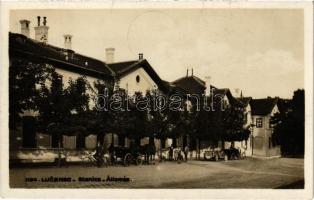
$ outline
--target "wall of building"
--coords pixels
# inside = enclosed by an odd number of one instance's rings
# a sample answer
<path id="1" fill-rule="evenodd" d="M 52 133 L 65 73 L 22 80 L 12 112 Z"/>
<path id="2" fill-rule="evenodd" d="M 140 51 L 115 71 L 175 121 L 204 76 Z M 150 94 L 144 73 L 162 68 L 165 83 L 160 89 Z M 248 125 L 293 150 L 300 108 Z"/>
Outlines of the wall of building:
<path id="1" fill-rule="evenodd" d="M 279 111 L 277 106 L 275 106 L 270 114 L 265 116 L 254 115 L 252 118 L 254 124 L 256 125 L 256 119 L 260 118 L 263 120 L 263 124 L 261 128 L 254 126 L 253 131 L 253 155 L 256 156 L 261 156 L 265 157 L 274 156 L 279 156 L 280 154 L 280 146 L 278 145 L 273 145 L 272 140 L 273 128 L 270 127 L 270 120 L 273 115 Z"/>
<path id="2" fill-rule="evenodd" d="M 65 88 L 69 86 L 69 81 L 72 79 L 74 81 L 78 78 L 82 76 L 81 74 L 72 72 L 70 71 L 65 70 L 58 68 L 56 68 L 56 72 L 62 76 L 63 83 Z M 97 82 L 98 79 L 90 76 L 86 76 L 86 78 L 88 82 L 93 89 L 95 91 L 96 91 L 94 87 L 94 83 Z M 89 104 L 90 108 L 94 107 L 95 106 L 95 102 L 94 102 L 93 98 L 91 98 Z M 90 90 L 87 91 L 87 93 L 92 97 L 96 95 Z"/>
<path id="3" fill-rule="evenodd" d="M 128 94 L 131 95 L 132 95 L 136 92 L 141 92 L 144 94 L 145 94 L 147 90 L 151 90 L 159 88 L 157 86 L 157 85 L 151 78 L 143 68 L 140 68 L 128 74 L 120 79 L 120 83 L 119 84 L 120 88 L 122 88 L 128 90 Z M 138 83 L 136 79 L 137 75 L 138 76 L 140 77 L 140 81 Z"/>

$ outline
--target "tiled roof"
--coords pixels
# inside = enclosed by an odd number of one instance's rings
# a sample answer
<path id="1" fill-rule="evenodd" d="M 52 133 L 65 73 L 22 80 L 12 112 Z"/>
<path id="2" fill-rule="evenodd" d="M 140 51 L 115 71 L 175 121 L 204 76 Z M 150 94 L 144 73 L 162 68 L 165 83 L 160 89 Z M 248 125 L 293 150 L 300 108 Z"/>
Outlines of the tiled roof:
<path id="1" fill-rule="evenodd" d="M 121 76 L 129 70 L 130 70 L 134 67 L 137 67 L 137 63 L 138 64 L 142 61 L 138 60 L 133 60 L 135 61 L 129 61 L 113 63 L 108 64 L 109 67 L 119 76 Z"/>
<path id="2" fill-rule="evenodd" d="M 13 53 L 25 56 L 31 59 L 41 59 L 46 62 L 51 63 L 57 64 L 56 67 L 71 66 L 73 70 L 73 68 L 104 75 L 113 76 L 115 75 L 113 71 L 102 61 L 86 56 L 76 53 L 73 50 L 65 49 L 42 43 L 32 39 L 28 38 L 21 34 L 9 33 L 9 47 L 10 53 Z"/>
<path id="3" fill-rule="evenodd" d="M 185 76 L 187 77 L 183 77 L 172 82 L 175 86 L 179 87 L 191 94 L 199 94 L 197 95 L 203 94 L 205 89 L 206 89 L 205 84 L 206 83 L 197 77 L 195 76 Z"/>
<path id="4" fill-rule="evenodd" d="M 187 97 L 185 96 L 189 93 L 187 91 L 177 86 L 170 82 L 163 80 L 163 82 L 165 86 L 165 87 L 167 90 L 168 94 L 173 95 L 171 94 L 176 94 L 180 95 L 184 97 Z"/>
<path id="5" fill-rule="evenodd" d="M 241 102 L 243 105 L 243 106 L 247 106 L 250 102 L 252 99 L 252 97 L 241 97 L 236 99 Z"/>
<path id="6" fill-rule="evenodd" d="M 266 115 L 270 114 L 276 104 L 277 104 L 278 98 L 266 98 L 262 99 L 252 99 L 250 103 L 252 111 L 252 115 Z"/>

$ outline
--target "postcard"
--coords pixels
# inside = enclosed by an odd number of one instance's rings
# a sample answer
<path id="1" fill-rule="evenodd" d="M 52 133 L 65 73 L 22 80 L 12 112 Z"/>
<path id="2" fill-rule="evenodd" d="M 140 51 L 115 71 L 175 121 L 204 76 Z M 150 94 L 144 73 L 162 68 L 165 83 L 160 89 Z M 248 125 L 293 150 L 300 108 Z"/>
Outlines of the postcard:
<path id="1" fill-rule="evenodd" d="M 311 2 L 268 2 L 200 1 L 167 1 L 163 2 L 145 1 L 132 2 L 124 1 L 111 2 L 89 1 L 45 1 L 25 2 L 1 2 L 1 100 L 1 195 L 5 197 L 26 198 L 52 198 L 201 199 L 261 199 L 310 199 L 313 191 L 313 8 Z"/>

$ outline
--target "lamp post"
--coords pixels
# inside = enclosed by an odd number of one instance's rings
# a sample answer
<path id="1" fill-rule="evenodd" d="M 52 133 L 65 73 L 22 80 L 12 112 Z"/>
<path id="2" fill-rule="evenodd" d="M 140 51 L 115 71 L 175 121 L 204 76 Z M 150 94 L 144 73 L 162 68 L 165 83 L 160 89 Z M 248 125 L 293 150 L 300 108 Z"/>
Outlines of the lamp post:
<path id="1" fill-rule="evenodd" d="M 251 123 L 250 126 L 252 132 L 251 139 L 252 154 L 253 157 L 253 153 L 255 153 L 253 151 L 254 147 L 253 143 L 254 145 L 254 134 L 253 136 L 254 132 L 254 126 L 257 126 L 255 124 Z"/>

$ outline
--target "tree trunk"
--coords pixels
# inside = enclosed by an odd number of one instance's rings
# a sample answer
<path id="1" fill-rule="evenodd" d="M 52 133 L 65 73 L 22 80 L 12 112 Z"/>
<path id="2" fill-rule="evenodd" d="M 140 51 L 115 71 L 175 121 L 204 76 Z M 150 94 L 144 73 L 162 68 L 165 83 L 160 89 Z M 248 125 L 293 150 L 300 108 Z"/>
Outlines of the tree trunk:
<path id="1" fill-rule="evenodd" d="M 58 167 L 61 167 L 61 150 L 60 152 L 61 148 L 61 140 L 59 136 L 58 141 Z"/>
<path id="2" fill-rule="evenodd" d="M 196 138 L 196 160 L 200 160 L 200 142 L 199 138 Z"/>

